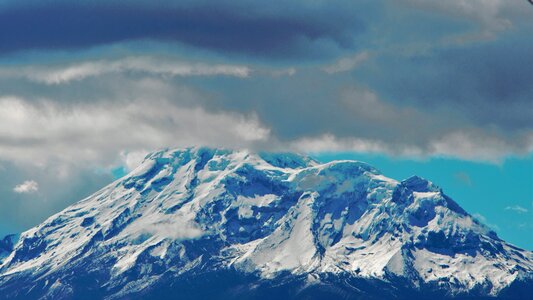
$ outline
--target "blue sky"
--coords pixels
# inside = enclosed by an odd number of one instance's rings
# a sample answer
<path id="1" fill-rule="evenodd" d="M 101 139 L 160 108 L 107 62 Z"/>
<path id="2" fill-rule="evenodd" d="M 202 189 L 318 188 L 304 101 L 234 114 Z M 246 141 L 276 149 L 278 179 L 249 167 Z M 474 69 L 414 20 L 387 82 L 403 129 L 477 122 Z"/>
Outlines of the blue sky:
<path id="1" fill-rule="evenodd" d="M 533 226 L 533 104 L 533 67 L 533 40 L 527 38 L 533 30 L 533 7 L 526 1 L 486 0 L 459 1 L 417 0 L 381 1 L 271 1 L 261 4 L 250 1 L 75 1 L 24 1 L 0 0 L 0 196 L 0 234 L 24 230 L 115 179 L 118 170 L 131 170 L 147 152 L 160 148 L 199 145 L 311 153 L 325 160 L 346 157 L 369 162 L 398 180 L 416 173 L 437 183 L 466 209 L 494 227 L 502 237 L 522 247 L 533 248 L 529 231 Z"/>

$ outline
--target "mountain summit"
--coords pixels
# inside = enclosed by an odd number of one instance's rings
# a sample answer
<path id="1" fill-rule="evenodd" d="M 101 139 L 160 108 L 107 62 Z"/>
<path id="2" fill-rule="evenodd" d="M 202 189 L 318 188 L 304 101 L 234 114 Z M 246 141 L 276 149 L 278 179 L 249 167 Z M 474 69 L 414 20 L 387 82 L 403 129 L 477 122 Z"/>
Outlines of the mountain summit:
<path id="1" fill-rule="evenodd" d="M 85 199 L 52 216 L 38 226 L 19 235 L 8 237 L 0 248 L 0 298 L 11 299 L 126 299 L 147 298 L 206 299 L 247 299 L 280 298 L 321 299 L 443 298 L 456 296 L 478 298 L 497 296 L 514 298 L 530 296 L 533 291 L 533 253 L 508 244 L 470 215 L 432 183 L 415 175 L 401 182 L 388 178 L 368 164 L 354 161 L 338 161 L 322 164 L 308 157 L 290 153 L 261 153 L 203 148 L 190 148 L 156 152 L 148 155 L 140 166 L 127 175 Z"/>

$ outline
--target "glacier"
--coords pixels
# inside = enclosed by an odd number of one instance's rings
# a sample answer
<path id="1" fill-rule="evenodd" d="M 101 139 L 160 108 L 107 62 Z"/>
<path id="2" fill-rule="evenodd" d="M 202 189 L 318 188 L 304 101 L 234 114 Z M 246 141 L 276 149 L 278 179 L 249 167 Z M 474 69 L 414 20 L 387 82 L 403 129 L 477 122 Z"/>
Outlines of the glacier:
<path id="1" fill-rule="evenodd" d="M 416 176 L 400 181 L 386 177 L 370 165 L 356 161 L 336 161 L 323 164 L 307 156 L 291 153 L 271 153 L 201 147 L 160 151 L 149 154 L 135 170 L 90 196 L 70 206 L 28 231 L 0 239 L 0 299 L 295 299 L 396 299 L 458 298 L 483 299 L 497 297 L 525 300 L 533 294 L 533 253 L 514 246 L 500 239 L 495 232 L 471 216 L 432 182 Z"/>

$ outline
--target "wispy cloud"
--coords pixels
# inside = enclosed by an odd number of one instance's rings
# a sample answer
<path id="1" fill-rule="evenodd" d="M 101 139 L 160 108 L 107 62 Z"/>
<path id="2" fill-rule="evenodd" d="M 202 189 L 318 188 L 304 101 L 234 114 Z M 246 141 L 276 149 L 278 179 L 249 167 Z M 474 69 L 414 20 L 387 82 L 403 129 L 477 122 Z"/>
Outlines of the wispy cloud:
<path id="1" fill-rule="evenodd" d="M 302 138 L 294 141 L 291 145 L 296 151 L 317 153 L 321 152 L 336 151 L 345 151 L 368 152 L 389 152 L 387 145 L 378 141 L 367 139 L 349 138 L 339 139 L 331 134 L 326 134 L 321 136 L 315 137 Z"/>
<path id="2" fill-rule="evenodd" d="M 527 213 L 529 210 L 526 208 L 519 205 L 513 205 L 505 207 L 505 210 L 512 211 L 513 211 L 520 214 Z"/>
<path id="3" fill-rule="evenodd" d="M 356 54 L 356 55 L 350 57 L 346 57 L 341 59 L 330 65 L 323 67 L 323 71 L 329 74 L 331 74 L 350 71 L 354 69 L 363 62 L 369 58 L 369 52 L 365 51 Z"/>
<path id="4" fill-rule="evenodd" d="M 52 85 L 61 84 L 76 80 L 81 80 L 85 78 L 98 76 L 111 73 L 140 73 L 165 76 L 230 76 L 242 78 L 248 77 L 251 73 L 251 69 L 245 65 L 222 64 L 212 64 L 197 62 L 182 61 L 174 59 L 165 59 L 147 56 L 140 57 L 131 57 L 115 60 L 99 60 L 79 62 L 65 65 L 52 66 L 40 65 L 12 68 L 4 68 L 0 69 L 0 77 L 8 78 L 12 77 L 25 78 L 32 81 Z"/>
<path id="5" fill-rule="evenodd" d="M 15 186 L 13 190 L 14 192 L 19 193 L 26 193 L 24 194 L 34 193 L 38 191 L 39 190 L 39 186 L 37 182 L 33 180 L 27 180 L 20 184 Z"/>
<path id="6" fill-rule="evenodd" d="M 499 231 L 500 229 L 500 227 L 498 225 L 490 223 L 489 222 L 486 217 L 479 213 L 475 213 L 471 215 L 473 216 L 473 217 L 483 224 L 496 231 Z"/>
<path id="7" fill-rule="evenodd" d="M 473 184 L 472 180 L 470 176 L 470 175 L 465 172 L 458 172 L 454 174 L 454 178 L 465 185 L 471 187 Z"/>
<path id="8" fill-rule="evenodd" d="M 138 167 L 143 161 L 145 157 L 149 152 L 149 151 L 142 149 L 143 150 L 131 151 L 122 151 L 120 155 L 123 162 L 127 170 L 130 171 Z"/>

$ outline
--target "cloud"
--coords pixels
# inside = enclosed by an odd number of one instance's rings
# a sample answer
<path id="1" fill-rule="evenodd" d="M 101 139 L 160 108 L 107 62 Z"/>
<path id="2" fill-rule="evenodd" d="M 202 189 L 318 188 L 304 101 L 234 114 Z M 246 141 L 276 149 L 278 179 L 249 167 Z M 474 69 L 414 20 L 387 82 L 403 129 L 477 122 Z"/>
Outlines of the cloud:
<path id="1" fill-rule="evenodd" d="M 499 226 L 495 224 L 489 223 L 486 217 L 479 213 L 475 213 L 471 215 L 473 216 L 472 217 L 476 219 L 483 224 L 496 231 L 500 231 L 500 227 Z"/>
<path id="2" fill-rule="evenodd" d="M 443 157 L 499 164 L 508 155 L 510 150 L 512 153 L 525 154 L 529 152 L 521 150 L 520 148 L 514 149 L 508 145 L 503 147 L 504 142 L 496 138 L 488 143 L 475 144 L 473 141 L 468 141 L 464 136 L 460 135 L 456 138 L 450 138 L 446 137 L 442 139 L 429 140 L 429 145 L 424 144 L 416 145 L 418 144 L 401 143 L 385 140 L 378 139 L 350 137 L 339 138 L 332 134 L 326 134 L 320 136 L 306 137 L 297 139 L 290 143 L 290 148 L 302 152 L 311 152 L 315 153 L 326 152 L 345 151 L 364 153 L 383 153 L 388 155 L 411 158 Z M 461 173 L 456 173 L 455 178 L 470 186 L 472 183 L 471 179 Z M 492 143 L 502 145 L 497 148 L 486 147 Z M 533 151 L 531 143 L 528 151 Z"/>
<path id="3" fill-rule="evenodd" d="M 528 101 L 533 95 L 528 79 L 533 77 L 529 62 L 532 43 L 523 37 L 530 31 L 516 5 L 497 0 L 482 5 L 481 1 L 433 1 L 403 0 L 401 4 L 384 4 L 378 1 L 357 4 L 341 1 L 333 5 L 323 1 L 284 3 L 276 1 L 260 8 L 253 3 L 223 1 L 207 9 L 207 2 L 184 2 L 174 5 L 165 1 L 160 5 L 142 4 L 110 6 L 98 1 L 83 11 L 78 5 L 59 2 L 49 6 L 9 3 L 0 9 L 0 14 L 9 15 L 15 32 L 26 27 L 14 25 L 28 17 L 34 23 L 62 9 L 71 13 L 72 31 L 64 32 L 53 45 L 40 39 L 48 33 L 55 20 L 42 26 L 45 34 L 37 36 L 6 33 L 6 37 L 16 41 L 8 52 L 31 49 L 56 49 L 53 63 L 43 64 L 44 59 L 30 54 L 18 56 L 0 69 L 0 90 L 46 112 L 51 103 L 58 103 L 52 114 L 66 115 L 110 107 L 116 111 L 121 106 L 161 110 L 164 105 L 184 111 L 199 110 L 210 116 L 225 116 L 232 119 L 231 133 L 238 146 L 303 147 L 361 150 L 401 155 L 458 157 L 463 159 L 499 162 L 509 155 L 525 155 L 533 150 L 532 108 Z M 514 30 L 493 30 L 495 38 L 459 43 L 448 43 L 444 40 L 486 29 L 492 17 L 513 22 Z M 29 134 L 17 137 L 4 133 L 2 149 L 16 141 L 20 144 L 32 145 L 39 140 Z M 181 129 L 166 143 L 206 142 L 208 133 L 200 130 L 199 138 L 181 139 L 188 135 Z M 119 111 L 117 122 L 101 121 L 110 128 L 123 122 L 134 129 L 147 121 L 138 113 L 138 125 Z M 80 48 L 104 44 L 108 46 L 73 55 L 59 50 Z M 319 53 L 320 62 L 303 63 L 308 53 Z M 92 9 L 98 24 L 83 23 Z M 142 147 L 124 148 L 130 143 L 119 144 L 118 151 L 138 151 Z M 160 128 L 151 124 L 163 123 L 151 115 L 148 128 Z M 141 149 L 162 145 L 165 137 Z M 73 37 L 80 29 L 87 30 L 87 36 Z M 160 48 L 151 48 L 145 39 L 157 42 Z M 209 144 L 228 144 L 215 137 Z M 23 63 L 28 56 L 38 63 Z M 184 117 L 181 127 L 193 122 Z M 119 29 L 127 25 L 133 28 L 124 32 Z M 176 59 L 176 48 L 184 55 Z M 96 56 L 109 59 L 89 59 Z M 104 135 L 114 130 L 103 130 Z"/>
<path id="4" fill-rule="evenodd" d="M 195 63 L 183 61 L 144 56 L 146 57 L 128 57 L 116 60 L 102 60 L 79 62 L 63 66 L 36 66 L 9 68 L 0 68 L 0 78 L 20 77 L 28 79 L 32 81 L 53 85 L 67 83 L 74 80 L 81 80 L 86 78 L 99 76 L 110 73 L 126 73 L 130 72 L 145 73 L 164 76 L 216 76 L 220 75 L 229 76 L 233 76 L 243 78 L 248 77 L 251 71 L 247 66 L 239 65 Z"/>
<path id="5" fill-rule="evenodd" d="M 527 124 L 515 133 L 496 126 L 480 127 L 469 118 L 468 112 L 445 108 L 435 111 L 435 107 L 385 98 L 377 91 L 341 78 L 326 75 L 318 68 L 305 68 L 282 77 L 272 75 L 271 71 L 256 65 L 246 66 L 255 75 L 244 78 L 237 76 L 193 77 L 171 76 L 162 65 L 167 64 L 169 69 L 177 62 L 154 57 L 147 59 L 131 58 L 107 61 L 109 65 L 118 62 L 112 71 L 98 70 L 99 75 L 86 75 L 84 80 L 53 75 L 69 67 L 53 66 L 54 72 L 27 74 L 49 82 L 68 80 L 68 84 L 47 85 L 13 78 L 0 81 L 0 89 L 12 94 L 0 97 L 0 155 L 20 162 L 31 156 L 36 163 L 43 163 L 52 158 L 68 161 L 98 162 L 103 165 L 122 161 L 119 154 L 167 147 L 203 144 L 214 146 L 247 147 L 262 147 L 281 150 L 289 148 L 301 151 L 328 151 L 338 150 L 379 153 L 413 157 L 443 156 L 498 163 L 508 155 L 523 155 L 533 151 L 533 130 L 529 130 Z M 38 69 L 43 66 L 27 65 L 27 69 Z M 74 148 L 75 143 L 79 143 L 84 147 Z M 67 65 L 83 65 L 86 61 Z M 143 67 L 135 67 L 141 61 Z M 102 139 L 113 142 L 104 143 Z"/>
<path id="6" fill-rule="evenodd" d="M 60 103 L 49 100 L 44 100 L 34 103 L 21 98 L 11 97 L 0 97 L 0 157 L 22 163 L 45 164 L 52 159 L 72 163 L 98 162 L 103 165 L 113 163 L 122 149 L 128 149 L 131 153 L 148 148 L 155 149 L 170 146 L 209 145 L 226 146 L 243 146 L 267 140 L 270 133 L 269 129 L 264 127 L 254 115 L 243 115 L 232 113 L 210 113 L 199 107 L 185 107 L 157 97 L 146 99 L 131 99 L 119 102 L 84 104 L 76 105 L 66 110 Z"/>
<path id="7" fill-rule="evenodd" d="M 469 174 L 465 172 L 458 172 L 454 174 L 454 178 L 465 185 L 472 188 L 473 184 L 472 180 Z"/>
<path id="8" fill-rule="evenodd" d="M 28 194 L 37 192 L 39 190 L 39 186 L 37 182 L 33 180 L 27 180 L 20 184 L 15 186 L 13 190 L 14 192 L 19 193 L 23 193 Z"/>
<path id="9" fill-rule="evenodd" d="M 428 45 L 446 39 L 461 43 L 496 38 L 498 34 L 514 26 L 517 19 L 528 21 L 531 16 L 524 11 L 530 10 L 526 1 L 485 0 L 459 1 L 422 0 L 384 1 L 336 1 L 332 4 L 328 1 L 285 1 L 275 0 L 259 4 L 245 0 L 225 1 L 139 1 L 120 2 L 96 1 L 53 1 L 44 5 L 38 1 L 18 1 L 8 0 L 2 2 L 0 13 L 0 36 L 4 37 L 0 48 L 0 55 L 33 50 L 71 50 L 136 41 L 145 45 L 150 42 L 164 43 L 173 46 L 186 46 L 224 54 L 241 55 L 263 59 L 297 60 L 331 58 L 358 50 L 361 43 L 377 48 L 392 46 L 381 43 L 392 35 L 395 40 L 403 40 L 402 45 L 420 43 L 414 38 L 423 38 Z"/>
<path id="10" fill-rule="evenodd" d="M 287 67 L 289 68 L 277 70 L 271 71 L 271 75 L 274 77 L 289 76 L 293 76 L 297 72 L 296 68 L 292 67 Z"/>
<path id="11" fill-rule="evenodd" d="M 509 206 L 505 207 L 505 210 L 508 210 L 513 211 L 520 214 L 525 213 L 527 213 L 529 211 L 528 209 L 523 207 L 519 205 L 511 205 L 513 206 Z"/>
<path id="12" fill-rule="evenodd" d="M 343 151 L 368 152 L 383 152 L 388 150 L 384 144 L 376 141 L 360 139 L 337 139 L 333 134 L 326 134 L 318 137 L 299 139 L 293 142 L 291 147 L 300 152 L 313 153 Z"/>
<path id="13" fill-rule="evenodd" d="M 122 151 L 121 154 L 121 158 L 124 163 L 125 166 L 128 171 L 131 171 L 138 167 L 143 161 L 146 156 L 149 152 L 150 151 L 144 150 L 140 150 L 136 151 Z"/>
<path id="14" fill-rule="evenodd" d="M 333 64 L 323 67 L 323 69 L 326 73 L 331 74 L 350 71 L 356 68 L 360 64 L 368 59 L 369 55 L 367 51 L 364 51 L 350 57 L 346 57 L 339 60 Z"/>
<path id="15" fill-rule="evenodd" d="M 502 35 L 496 40 L 467 45 L 439 47 L 422 53 L 399 55 L 395 53 L 382 53 L 370 62 L 361 66 L 355 71 L 357 79 L 365 83 L 368 88 L 377 92 L 382 99 L 389 102 L 413 107 L 429 116 L 440 118 L 446 115 L 450 124 L 442 126 L 454 127 L 453 122 L 460 126 L 440 139 L 456 139 L 458 148 L 471 144 L 472 138 L 497 149 L 506 148 L 505 143 L 511 143 L 513 149 L 521 149 L 521 153 L 531 151 L 530 137 L 533 130 L 531 119 L 533 115 L 533 107 L 527 104 L 533 95 L 533 88 L 527 79 L 533 77 L 533 70 L 525 66 L 533 63 L 533 58 L 530 54 L 533 42 L 522 37 L 530 29 L 518 28 Z M 435 147 L 440 148 L 437 141 Z"/>
<path id="16" fill-rule="evenodd" d="M 492 39 L 500 32 L 508 29 L 512 27 L 512 20 L 519 10 L 526 9 L 525 0 L 522 4 L 517 1 L 493 0 L 458 0 L 454 1 L 424 0 L 405 0 L 404 3 L 426 11 L 435 12 L 455 17 L 464 19 L 470 22 L 474 21 L 479 24 L 479 28 L 475 31 L 462 34 L 455 37 L 457 41 L 473 41 L 483 39 Z"/>
<path id="17" fill-rule="evenodd" d="M 525 155 L 533 151 L 533 133 L 529 132 L 521 136 L 521 138 L 516 140 L 504 136 L 492 135 L 481 130 L 477 129 L 464 129 L 459 131 L 453 131 L 441 137 L 435 139 L 430 142 L 429 150 L 432 155 L 440 156 L 455 157 L 476 161 L 485 161 L 499 163 L 505 158 L 506 154 L 511 153 L 521 155 Z"/>
<path id="18" fill-rule="evenodd" d="M 164 0 L 162 5 L 141 4 L 109 6 L 99 0 L 82 12 L 79 5 L 57 2 L 50 6 L 9 3 L 1 7 L 0 12 L 14 21 L 13 31 L 22 30 L 16 24 L 38 12 L 35 22 L 40 22 L 61 8 L 73 13 L 66 22 L 73 25 L 56 40 L 40 40 L 43 36 L 5 35 L 16 42 L 9 51 L 47 48 L 57 52 L 38 52 L 4 57 L 9 63 L 0 68 L 1 107 L 0 154 L 18 160 L 35 154 L 37 164 L 54 157 L 69 161 L 122 161 L 119 153 L 134 153 L 160 147 L 203 143 L 216 146 L 255 147 L 360 151 L 412 156 L 446 156 L 472 160 L 498 162 L 511 155 L 524 155 L 533 151 L 532 109 L 528 101 L 533 94 L 528 78 L 533 78 L 528 62 L 532 42 L 522 38 L 529 27 L 519 22 L 514 4 L 494 1 L 476 10 L 474 4 L 458 1 L 447 3 L 404 0 L 409 6 L 373 2 L 354 5 L 343 1 L 332 5 L 323 1 L 284 3 L 274 1 L 262 8 L 245 2 L 221 2 L 207 10 L 206 2 L 184 2 L 173 5 Z M 464 21 L 475 14 L 474 23 L 481 23 L 485 15 L 512 20 L 516 30 L 499 30 L 497 38 L 469 43 L 440 43 L 447 38 L 470 32 L 476 27 Z M 319 62 L 305 63 L 293 55 L 302 49 L 325 54 Z M 59 51 L 102 44 L 109 46 L 79 52 Z M 82 23 L 92 9 L 98 24 Z M 84 146 L 77 153 L 67 144 L 74 140 Z M 158 41 L 160 48 L 144 45 L 145 38 Z M 43 25 L 44 36 L 52 35 L 50 22 Z M 87 30 L 87 36 L 72 38 L 81 29 Z M 120 26 L 133 25 L 132 31 L 121 32 Z M 395 18 L 406 20 L 401 25 L 391 26 Z M 413 46 L 418 51 L 396 51 Z M 434 40 L 440 40 L 430 47 L 423 46 Z M 197 28 L 193 35 L 188 31 L 183 28 Z M 44 147 L 40 153 L 34 150 L 38 145 Z M 118 28 L 103 25 L 117 23 Z M 357 13 L 362 6 L 366 14 Z"/>
<path id="19" fill-rule="evenodd" d="M 196 222 L 192 220 L 190 216 L 183 214 L 178 215 L 173 218 L 168 218 L 165 220 L 159 220 L 156 222 L 146 222 L 149 224 L 142 224 L 139 229 L 141 233 L 146 233 L 157 236 L 162 237 L 169 237 L 176 240 L 193 239 L 199 238 L 205 234 L 205 233 Z"/>
<path id="20" fill-rule="evenodd" d="M 333 6 L 320 0 L 309 3 L 300 0 L 290 4 L 283 1 L 274 1 L 258 5 L 245 1 L 219 1 L 215 3 L 206 1 L 183 1 L 176 3 L 169 1 L 144 2 L 134 1 L 125 4 L 100 1 L 78 2 L 54 1 L 45 5 L 33 2 L 7 1 L 0 10 L 0 35 L 3 39 L 0 45 L 0 53 L 8 53 L 36 49 L 46 49 L 50 50 L 73 49 L 136 40 L 148 40 L 182 44 L 215 51 L 221 53 L 237 53 L 259 57 L 295 57 L 321 55 L 325 48 L 343 49 L 352 46 L 353 36 L 363 29 L 354 10 L 349 4 L 342 1 Z"/>
<path id="21" fill-rule="evenodd" d="M 419 106 L 394 99 L 385 101 L 375 90 L 348 83 L 342 80 L 310 74 L 309 70 L 303 70 L 292 77 L 272 82 L 259 78 L 241 86 L 226 86 L 225 96 L 216 101 L 199 101 L 210 110 L 234 110 L 243 113 L 255 113 L 264 125 L 269 128 L 273 137 L 277 139 L 282 147 L 287 145 L 300 151 L 308 149 L 328 151 L 342 150 L 385 153 L 394 155 L 422 157 L 435 156 L 455 157 L 472 160 L 498 163 L 508 155 L 525 155 L 533 150 L 533 131 L 526 128 L 522 131 L 511 132 L 493 127 L 479 127 L 464 115 L 464 111 L 456 111 L 452 108 L 444 108 L 434 112 L 434 107 Z"/>

